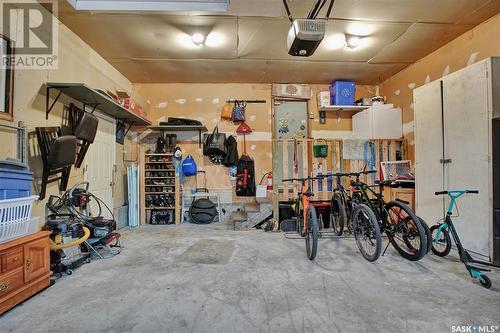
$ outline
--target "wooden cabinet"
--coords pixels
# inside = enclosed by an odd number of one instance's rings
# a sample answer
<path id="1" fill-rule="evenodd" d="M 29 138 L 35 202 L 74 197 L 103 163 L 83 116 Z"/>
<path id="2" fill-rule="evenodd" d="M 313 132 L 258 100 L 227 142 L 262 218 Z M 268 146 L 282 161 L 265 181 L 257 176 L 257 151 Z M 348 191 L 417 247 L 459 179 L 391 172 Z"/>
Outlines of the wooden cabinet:
<path id="1" fill-rule="evenodd" d="M 45 274 L 50 270 L 50 257 L 48 243 L 47 239 L 40 239 L 35 241 L 27 243 L 24 247 L 25 262 L 24 269 L 24 280 L 26 284 Z"/>
<path id="2" fill-rule="evenodd" d="M 398 199 L 407 203 L 409 207 L 415 210 L 415 190 L 412 188 L 395 188 L 385 187 L 384 190 L 384 199 L 387 201 L 392 201 Z"/>
<path id="3" fill-rule="evenodd" d="M 50 285 L 50 252 L 48 239 L 50 232 L 43 231 L 7 242 L 0 245 L 0 314 L 1 314 L 33 295 Z"/>

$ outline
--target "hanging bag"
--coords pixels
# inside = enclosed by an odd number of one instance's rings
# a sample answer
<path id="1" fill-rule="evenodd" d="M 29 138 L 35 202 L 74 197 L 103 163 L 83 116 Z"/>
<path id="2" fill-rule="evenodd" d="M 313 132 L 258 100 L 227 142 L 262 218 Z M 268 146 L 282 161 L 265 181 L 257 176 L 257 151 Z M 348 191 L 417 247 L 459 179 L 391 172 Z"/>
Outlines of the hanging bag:
<path id="1" fill-rule="evenodd" d="M 230 120 L 232 120 L 232 115 L 233 107 L 231 104 L 227 103 L 228 104 L 225 104 L 222 110 L 221 115 L 221 119 Z"/>
<path id="2" fill-rule="evenodd" d="M 225 145 L 226 137 L 225 133 L 219 133 L 217 125 L 211 134 L 204 134 L 203 155 L 207 156 L 211 156 L 215 155 L 224 157 L 226 154 L 226 149 Z"/>
<path id="3" fill-rule="evenodd" d="M 193 176 L 197 174 L 197 167 L 196 163 L 194 159 L 191 155 L 188 155 L 184 160 L 182 163 L 182 170 L 184 175 L 187 176 Z"/>
<path id="4" fill-rule="evenodd" d="M 245 110 L 246 104 L 247 103 L 243 102 L 236 101 L 233 108 L 232 113 L 232 121 L 235 122 L 241 122 L 245 120 Z"/>
<path id="5" fill-rule="evenodd" d="M 328 156 L 328 145 L 326 140 L 324 139 L 315 139 L 313 143 L 313 149 L 314 157 L 319 158 L 324 158 Z"/>

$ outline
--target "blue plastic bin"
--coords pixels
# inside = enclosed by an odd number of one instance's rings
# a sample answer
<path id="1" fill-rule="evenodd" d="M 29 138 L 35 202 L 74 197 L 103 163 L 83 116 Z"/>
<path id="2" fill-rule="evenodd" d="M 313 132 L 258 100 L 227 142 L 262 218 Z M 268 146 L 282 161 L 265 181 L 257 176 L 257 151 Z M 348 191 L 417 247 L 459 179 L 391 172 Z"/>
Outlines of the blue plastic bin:
<path id="1" fill-rule="evenodd" d="M 32 173 L 28 170 L 19 170 L 4 168 L 0 168 L 0 199 L 8 199 L 23 198 L 31 196 L 31 191 L 33 179 Z"/>
<path id="2" fill-rule="evenodd" d="M 338 80 L 333 82 L 330 86 L 330 91 L 331 105 L 354 105 L 355 97 L 355 83 L 352 81 L 346 81 Z"/>

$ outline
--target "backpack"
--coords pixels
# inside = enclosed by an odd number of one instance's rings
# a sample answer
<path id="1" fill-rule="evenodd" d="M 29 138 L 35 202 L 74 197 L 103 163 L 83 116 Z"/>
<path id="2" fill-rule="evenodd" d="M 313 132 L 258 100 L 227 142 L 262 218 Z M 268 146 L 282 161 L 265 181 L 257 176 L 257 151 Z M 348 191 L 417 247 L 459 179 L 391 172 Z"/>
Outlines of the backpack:
<path id="1" fill-rule="evenodd" d="M 191 155 L 188 155 L 184 160 L 182 163 L 182 170 L 184 175 L 187 176 L 193 176 L 197 174 L 197 167 L 196 163 L 194 159 Z"/>
<path id="2" fill-rule="evenodd" d="M 255 196 L 256 192 L 255 179 L 255 172 L 254 161 L 249 155 L 243 155 L 238 161 L 237 166 L 236 195 L 239 196 L 250 197 Z"/>
<path id="3" fill-rule="evenodd" d="M 229 136 L 226 140 L 225 142 L 226 150 L 227 153 L 223 161 L 224 166 L 228 167 L 235 166 L 237 165 L 238 159 L 237 141 L 236 140 L 233 136 Z"/>

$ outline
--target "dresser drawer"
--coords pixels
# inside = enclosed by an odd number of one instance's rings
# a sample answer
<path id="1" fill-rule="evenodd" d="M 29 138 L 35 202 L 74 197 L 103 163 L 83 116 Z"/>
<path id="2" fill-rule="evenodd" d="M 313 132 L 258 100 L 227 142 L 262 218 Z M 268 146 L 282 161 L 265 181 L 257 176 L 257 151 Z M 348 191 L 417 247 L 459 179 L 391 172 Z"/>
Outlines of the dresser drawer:
<path id="1" fill-rule="evenodd" d="M 17 268 L 22 266 L 24 261 L 23 254 L 23 249 L 22 247 L 19 247 L 11 249 L 1 254 L 1 268 L 0 272 L 5 273 L 13 270 Z"/>
<path id="2" fill-rule="evenodd" d="M 23 267 L 14 270 L 5 274 L 0 275 L 0 299 L 6 295 L 12 292 L 17 290 L 22 287 L 24 283 L 23 276 Z"/>

